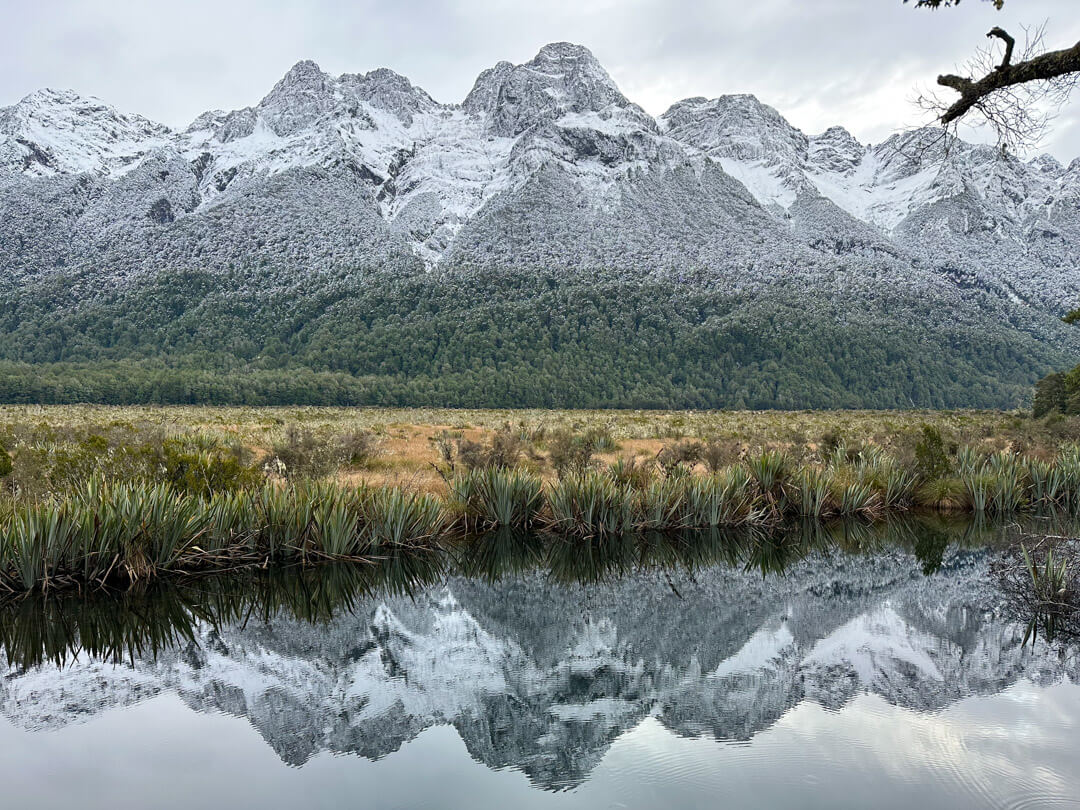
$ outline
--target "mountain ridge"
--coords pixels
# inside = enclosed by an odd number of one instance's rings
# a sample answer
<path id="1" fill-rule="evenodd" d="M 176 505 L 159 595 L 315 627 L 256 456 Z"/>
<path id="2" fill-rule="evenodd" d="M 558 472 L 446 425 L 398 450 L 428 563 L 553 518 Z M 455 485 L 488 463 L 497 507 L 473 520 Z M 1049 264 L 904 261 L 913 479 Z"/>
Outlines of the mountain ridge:
<path id="1" fill-rule="evenodd" d="M 980 387 L 1004 372 L 1002 394 L 965 404 L 1015 403 L 1038 376 L 1080 358 L 1080 340 L 1057 321 L 1080 292 L 1080 159 L 1065 167 L 1045 155 L 1026 163 L 922 129 L 863 146 L 840 126 L 809 137 L 751 95 L 685 99 L 655 119 L 626 97 L 586 47 L 553 42 L 524 64 L 499 63 L 483 72 L 461 104 L 443 104 L 388 68 L 332 77 L 310 61 L 299 62 L 252 108 L 206 112 L 176 131 L 67 92 L 40 91 L 0 111 L 0 292 L 13 324 L 0 338 L 0 359 L 36 362 L 110 359 L 122 344 L 87 340 L 84 322 L 106 318 L 111 299 L 129 299 L 125 309 L 155 311 L 156 302 L 135 299 L 142 289 L 194 271 L 209 274 L 224 299 L 212 316 L 243 305 L 258 315 L 252 329 L 264 346 L 304 343 L 337 315 L 314 300 L 357 301 L 404 278 L 424 279 L 429 296 L 453 298 L 448 284 L 549 277 L 561 287 L 579 289 L 599 273 L 619 284 L 662 285 L 676 309 L 691 288 L 716 300 L 692 315 L 693 328 L 731 333 L 720 313 L 749 295 L 754 318 L 764 326 L 788 306 L 806 311 L 843 342 L 845 323 L 878 324 L 903 356 L 916 344 L 955 346 L 980 369 Z M 181 350 L 166 336 L 177 317 L 204 307 L 204 294 L 188 288 L 164 318 L 143 319 L 139 340 L 161 357 Z M 317 287 L 298 308 L 311 314 L 286 334 L 269 315 L 267 299 Z M 917 360 L 903 360 L 915 391 L 931 373 Z M 64 343 L 30 337 L 52 326 L 54 314 L 63 322 Z M 980 346 L 1013 346 L 988 368 Z M 232 341 L 216 338 L 202 349 L 233 356 Z M 615 298 L 603 304 L 609 320 L 621 320 Z M 487 339 L 473 333 L 462 343 L 470 353 Z M 656 373 L 679 378 L 679 370 L 666 361 Z M 335 320 L 350 340 L 357 326 Z M 965 405 L 961 394 L 940 401 Z M 708 402 L 736 402 L 728 393 Z"/>
<path id="2" fill-rule="evenodd" d="M 800 196 L 821 196 L 890 239 L 913 212 L 966 192 L 965 184 L 977 184 L 980 197 L 1022 225 L 1033 217 L 1053 222 L 1058 211 L 1080 200 L 1080 157 L 1066 168 L 1046 154 L 1024 163 L 985 147 L 945 141 L 941 130 L 924 129 L 892 136 L 880 145 L 862 145 L 840 125 L 810 137 L 792 126 L 774 109 L 748 94 L 681 99 L 655 119 L 625 97 L 586 47 L 563 42 L 545 45 L 533 60 L 516 66 L 504 61 L 482 72 L 462 103 L 441 104 L 405 77 L 386 68 L 332 77 L 311 60 L 297 62 L 257 105 L 229 112 L 207 111 L 182 130 L 174 130 L 69 91 L 41 90 L 0 111 L 0 165 L 6 172 L 35 177 L 80 174 L 120 178 L 159 151 L 174 153 L 192 164 L 199 200 L 172 213 L 187 216 L 206 206 L 240 176 L 343 163 L 371 184 L 383 218 L 411 235 L 411 247 L 430 267 L 443 257 L 437 240 L 425 243 L 408 221 L 430 202 L 427 185 L 440 199 L 442 209 L 428 230 L 449 227 L 449 235 L 493 197 L 551 163 L 578 164 L 578 182 L 593 192 L 623 173 L 683 167 L 701 171 L 704 155 L 745 186 L 763 207 L 787 212 Z M 1072 271 L 1056 305 L 1063 308 L 1077 282 Z M 487 176 L 468 176 L 486 160 Z M 902 248 L 913 250 L 912 240 L 899 239 Z"/>

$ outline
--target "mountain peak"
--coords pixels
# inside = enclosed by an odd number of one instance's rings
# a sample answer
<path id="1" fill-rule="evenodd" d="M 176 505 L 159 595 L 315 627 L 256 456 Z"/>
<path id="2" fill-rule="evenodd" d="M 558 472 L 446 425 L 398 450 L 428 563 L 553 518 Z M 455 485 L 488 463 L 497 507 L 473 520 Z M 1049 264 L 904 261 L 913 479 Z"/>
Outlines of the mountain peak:
<path id="1" fill-rule="evenodd" d="M 324 75 L 318 64 L 312 60 L 308 59 L 299 61 L 290 68 L 281 81 L 281 83 L 292 84 L 299 84 L 322 79 Z"/>
<path id="2" fill-rule="evenodd" d="M 1060 177 L 1065 171 L 1065 167 L 1051 155 L 1047 154 L 1041 154 L 1031 159 L 1028 164 L 1045 175 L 1053 177 Z"/>
<path id="3" fill-rule="evenodd" d="M 302 60 L 289 69 L 259 105 L 264 106 L 278 98 L 294 96 L 318 94 L 325 91 L 330 79 L 313 60 Z"/>
<path id="4" fill-rule="evenodd" d="M 34 91 L 20 100 L 16 106 L 38 106 L 42 104 L 76 104 L 83 100 L 82 96 L 71 90 L 45 87 Z"/>
<path id="5" fill-rule="evenodd" d="M 411 124 L 414 115 L 423 112 L 430 112 L 439 106 L 426 91 L 412 84 L 408 78 L 388 68 L 379 68 L 364 74 L 345 74 L 338 80 L 342 87 L 354 91 L 358 97 L 375 107 L 392 113 L 404 123 Z"/>
<path id="6" fill-rule="evenodd" d="M 547 62 L 551 63 L 574 62 L 590 63 L 599 65 L 598 61 L 590 49 L 582 45 L 563 41 L 546 44 L 542 47 L 532 61 L 534 63 Z"/>
<path id="7" fill-rule="evenodd" d="M 14 167 L 29 174 L 48 175 L 59 173 L 104 173 L 129 163 L 136 156 L 166 144 L 171 134 L 167 127 L 137 115 L 123 113 L 94 97 L 81 95 L 73 91 L 45 88 L 29 94 L 14 106 L 0 109 L 0 141 L 7 135 L 11 140 L 0 155 L 0 165 Z"/>
<path id="8" fill-rule="evenodd" d="M 810 139 L 808 153 L 808 160 L 825 171 L 843 173 L 853 170 L 860 162 L 866 150 L 843 126 L 832 126 L 823 133 Z"/>
<path id="9" fill-rule="evenodd" d="M 6 112 L 9 120 L 29 121 L 47 115 L 60 114 L 69 117 L 90 118 L 96 116 L 114 117 L 119 120 L 148 121 L 140 116 L 123 114 L 99 98 L 88 95 L 83 95 L 69 89 L 47 88 L 34 91 L 9 108 L 0 108 L 0 115 Z M 153 124 L 159 128 L 163 125 Z"/>
<path id="10" fill-rule="evenodd" d="M 782 157 L 793 163 L 799 162 L 806 153 L 808 138 L 783 118 L 774 108 L 762 103 L 753 94 L 735 94 L 709 99 L 694 97 L 678 102 L 662 115 L 661 119 L 669 135 L 703 150 L 714 157 L 747 160 L 773 159 Z"/>
<path id="11" fill-rule="evenodd" d="M 465 110 L 475 113 L 490 113 L 494 108 L 498 99 L 498 94 L 504 80 L 516 67 L 509 61 L 500 61 L 495 66 L 482 70 L 462 105 Z"/>
<path id="12" fill-rule="evenodd" d="M 626 108 L 632 106 L 591 52 L 583 46 L 565 42 L 546 44 L 532 60 L 516 67 L 504 61 L 483 72 L 464 103 L 467 110 L 490 116 L 490 128 L 493 134 L 513 138 L 541 122 L 555 120 L 568 113 L 597 112 L 613 105 Z"/>
<path id="13" fill-rule="evenodd" d="M 330 111 L 334 105 L 334 95 L 331 87 L 332 79 L 322 71 L 314 61 L 304 60 L 294 65 L 259 104 L 257 109 L 260 116 L 274 133 L 279 136 L 293 135 Z"/>
<path id="14" fill-rule="evenodd" d="M 970 146 L 938 127 L 925 126 L 896 133 L 874 148 L 881 164 L 880 177 L 894 180 L 909 177 L 925 169 L 943 168 L 950 158 L 955 157 L 955 152 L 967 150 Z"/>

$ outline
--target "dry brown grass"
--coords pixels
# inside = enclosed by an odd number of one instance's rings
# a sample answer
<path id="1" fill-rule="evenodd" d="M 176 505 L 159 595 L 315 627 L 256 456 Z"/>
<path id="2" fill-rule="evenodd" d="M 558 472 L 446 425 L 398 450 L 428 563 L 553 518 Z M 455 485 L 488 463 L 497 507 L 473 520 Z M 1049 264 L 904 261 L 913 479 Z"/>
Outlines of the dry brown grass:
<path id="1" fill-rule="evenodd" d="M 1034 456 L 1052 457 L 1061 445 L 1080 440 L 1080 417 L 1034 419 L 1024 412 L 980 411 L 633 411 L 487 410 L 284 407 L 16 406 L 0 406 L 0 436 L 33 424 L 55 428 L 151 425 L 165 432 L 198 432 L 242 442 L 261 461 L 290 425 L 330 436 L 356 430 L 372 430 L 379 436 L 379 455 L 364 469 L 342 471 L 343 481 L 404 485 L 443 494 L 446 486 L 434 468 L 440 461 L 436 438 L 445 431 L 474 442 L 487 442 L 495 431 L 508 426 L 530 437 L 531 466 L 546 478 L 552 477 L 543 437 L 557 430 L 577 432 L 600 429 L 614 439 L 618 448 L 596 454 L 597 461 L 610 464 L 620 457 L 654 458 L 662 448 L 682 439 L 731 441 L 746 450 L 781 449 L 797 454 L 815 451 L 828 436 L 839 437 L 850 444 L 878 444 L 901 456 L 912 447 L 922 425 L 928 424 L 940 431 L 946 442 L 980 446 L 990 449 L 1020 449 Z"/>

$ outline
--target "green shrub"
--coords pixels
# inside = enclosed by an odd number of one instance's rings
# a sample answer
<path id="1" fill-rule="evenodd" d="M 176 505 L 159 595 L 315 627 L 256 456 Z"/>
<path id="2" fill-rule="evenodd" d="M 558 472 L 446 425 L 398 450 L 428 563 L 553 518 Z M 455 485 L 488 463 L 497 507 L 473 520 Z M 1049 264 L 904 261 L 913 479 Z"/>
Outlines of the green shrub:
<path id="1" fill-rule="evenodd" d="M 583 475 L 591 467 L 594 453 L 594 446 L 587 436 L 579 435 L 567 430 L 559 430 L 553 432 L 549 437 L 547 443 L 550 464 L 560 478 Z"/>
<path id="2" fill-rule="evenodd" d="M 736 463 L 740 457 L 742 446 L 739 442 L 732 440 L 723 440 L 716 438 L 712 438 L 705 443 L 701 452 L 701 460 L 705 465 L 710 473 L 716 473 L 725 467 Z"/>
<path id="3" fill-rule="evenodd" d="M 665 446 L 657 455 L 657 462 L 665 474 L 669 474 L 672 470 L 680 465 L 691 468 L 700 460 L 706 449 L 703 443 L 696 441 L 681 441 L 674 444 Z"/>
<path id="4" fill-rule="evenodd" d="M 354 467 L 366 467 L 375 459 L 379 451 L 380 439 L 372 430 L 353 430 L 340 435 L 336 441 L 337 450 L 344 463 Z"/>
<path id="5" fill-rule="evenodd" d="M 619 449 L 619 445 L 612 435 L 609 428 L 597 426 L 587 429 L 584 434 L 584 440 L 592 449 L 594 453 L 607 453 L 615 451 Z"/>
<path id="6" fill-rule="evenodd" d="M 915 491 L 914 500 L 918 505 L 936 508 L 949 508 L 970 505 L 965 499 L 966 489 L 964 482 L 955 478 L 937 478 L 925 482 Z"/>
<path id="7" fill-rule="evenodd" d="M 456 454 L 451 458 L 467 470 L 492 469 L 509 469 L 518 463 L 524 451 L 525 445 L 518 432 L 512 429 L 508 424 L 493 434 L 489 443 L 475 442 L 465 439 L 458 439 L 456 446 Z"/>
<path id="8" fill-rule="evenodd" d="M 272 454 L 277 463 L 277 471 L 292 480 L 324 478 L 334 472 L 340 464 L 341 457 L 335 446 L 328 438 L 319 435 L 308 429 L 290 425 L 281 440 L 273 445 Z"/>
<path id="9" fill-rule="evenodd" d="M 249 454 L 240 447 L 230 449 L 216 448 L 212 450 L 201 450 L 188 447 L 178 440 L 166 440 L 160 448 L 149 452 L 157 472 L 157 478 L 169 484 L 178 491 L 207 497 L 218 492 L 231 492 L 256 485 L 263 479 L 260 471 L 248 463 Z"/>
<path id="10" fill-rule="evenodd" d="M 829 428 L 820 438 L 818 442 L 819 447 L 819 451 L 823 458 L 832 453 L 838 448 L 846 444 L 845 436 L 837 428 Z"/>
<path id="11" fill-rule="evenodd" d="M 1064 414 L 1068 412 L 1068 396 L 1065 373 L 1056 373 L 1043 378 L 1036 384 L 1033 401 L 1033 415 L 1037 418 L 1053 413 Z"/>
<path id="12" fill-rule="evenodd" d="M 942 435 L 938 429 L 925 423 L 920 430 L 920 437 L 915 447 L 916 470 L 923 480 L 929 481 L 948 477 L 952 472 L 952 464 L 948 455 Z"/>

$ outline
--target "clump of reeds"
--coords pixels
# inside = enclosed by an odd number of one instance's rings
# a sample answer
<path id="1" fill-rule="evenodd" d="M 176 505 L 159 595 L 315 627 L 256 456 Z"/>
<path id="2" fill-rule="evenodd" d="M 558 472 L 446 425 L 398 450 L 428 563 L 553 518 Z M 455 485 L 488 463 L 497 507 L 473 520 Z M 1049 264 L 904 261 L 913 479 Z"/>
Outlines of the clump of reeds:
<path id="1" fill-rule="evenodd" d="M 458 514 L 466 530 L 505 527 L 527 528 L 535 522 L 544 502 L 542 481 L 538 475 L 519 469 L 488 468 L 484 469 L 472 469 L 458 475 L 450 481 L 450 509 Z"/>
<path id="2" fill-rule="evenodd" d="M 602 471 L 586 454 L 563 467 L 560 479 L 545 486 L 536 473 L 500 462 L 446 473 L 449 499 L 403 489 L 361 486 L 356 488 L 302 478 L 216 488 L 203 476 L 174 476 L 157 484 L 143 479 L 108 481 L 95 475 L 65 498 L 9 496 L 0 501 L 0 589 L 16 590 L 145 581 L 169 571 L 208 569 L 255 564 L 368 559 L 391 550 L 435 547 L 452 532 L 544 528 L 577 538 L 647 531 L 673 531 L 742 525 L 773 526 L 784 520 L 824 521 L 834 518 L 871 519 L 917 506 L 943 510 L 960 508 L 981 515 L 1007 515 L 1033 508 L 1080 508 L 1080 449 L 1069 445 L 1051 460 L 1008 452 L 986 453 L 963 447 L 947 451 L 934 444 L 912 465 L 902 463 L 877 446 L 847 447 L 840 442 L 822 457 L 808 457 L 798 464 L 782 450 L 764 450 L 708 474 L 692 460 L 700 448 L 684 441 L 667 459 L 644 462 L 622 458 Z M 567 439 L 567 454 L 578 445 Z M 194 450 L 184 458 L 202 458 Z"/>
<path id="3" fill-rule="evenodd" d="M 804 518 L 820 519 L 829 513 L 831 506 L 831 497 L 832 482 L 830 472 L 813 467 L 807 467 L 800 470 L 794 481 L 794 500 L 800 516 Z"/>
<path id="4" fill-rule="evenodd" d="M 757 497 L 753 491 L 751 477 L 747 470 L 740 466 L 734 466 L 718 473 L 690 479 L 687 488 L 687 524 L 696 528 L 705 528 L 736 524 L 750 521 L 761 516 L 756 509 Z"/>
<path id="5" fill-rule="evenodd" d="M 915 494 L 915 503 L 920 506 L 941 510 L 951 510 L 967 508 L 964 483 L 958 478 L 948 478 L 932 479 L 921 483 Z"/>
<path id="6" fill-rule="evenodd" d="M 791 481 L 792 467 L 790 459 L 783 452 L 772 450 L 749 456 L 745 462 L 758 494 L 772 513 L 777 516 L 783 513 L 788 505 L 787 497 Z"/>
<path id="7" fill-rule="evenodd" d="M 880 500 L 877 494 L 869 483 L 857 480 L 852 480 L 838 484 L 835 495 L 838 506 L 838 511 L 841 516 L 848 517 L 860 515 L 868 516 L 880 512 Z"/>
<path id="8" fill-rule="evenodd" d="M 93 480 L 73 498 L 32 503 L 18 507 L 0 531 L 0 573 L 29 590 L 40 584 L 43 589 L 75 580 L 90 582 L 106 578 L 112 571 L 123 572 L 132 583 L 147 579 L 162 570 L 169 570 L 203 532 L 207 520 L 200 499 L 179 492 L 164 484 L 107 484 Z"/>
<path id="9" fill-rule="evenodd" d="M 582 474 L 565 477 L 550 486 L 547 495 L 551 519 L 554 527 L 568 534 L 586 537 L 609 534 L 621 534 L 635 529 L 635 492 L 628 487 L 618 485 L 607 475 L 591 471 Z"/>
<path id="10" fill-rule="evenodd" d="M 1072 445 L 1061 449 L 1056 460 L 1056 467 L 1061 477 L 1061 493 L 1058 501 L 1062 506 L 1073 511 L 1080 511 L 1080 446 Z"/>
<path id="11" fill-rule="evenodd" d="M 141 582 L 173 570 L 191 570 L 270 561 L 305 561 L 311 558 L 350 559 L 392 548 L 415 547 L 435 543 L 448 525 L 442 502 L 435 496 L 392 488 L 346 488 L 330 484 L 304 482 L 283 486 L 267 484 L 257 488 L 203 497 L 176 490 L 166 484 L 108 483 L 93 479 L 71 498 L 21 504 L 0 525 L 0 586 L 12 590 L 46 589 L 68 585 L 104 585 L 113 581 Z"/>
<path id="12" fill-rule="evenodd" d="M 1030 486 L 1030 499 L 1033 504 L 1052 507 L 1060 505 L 1066 494 L 1066 474 L 1064 468 L 1046 461 L 1037 459 L 1029 459 L 1026 465 L 1026 473 Z"/>
<path id="13" fill-rule="evenodd" d="M 641 491 L 638 498 L 638 512 L 635 523 L 638 528 L 650 530 L 668 530 L 682 528 L 689 523 L 688 504 L 688 478 L 681 476 L 667 476 L 654 480 Z"/>
<path id="14" fill-rule="evenodd" d="M 398 488 L 374 488 L 365 490 L 361 499 L 362 522 L 362 536 L 368 547 L 374 551 L 387 547 L 420 546 L 436 542 L 446 527 L 447 517 L 441 500 L 432 494 L 406 491 Z"/>
<path id="15" fill-rule="evenodd" d="M 656 467 L 652 463 L 643 462 L 636 457 L 621 457 L 608 467 L 607 474 L 614 480 L 616 484 L 638 490 L 645 490 L 656 478 Z"/>
<path id="16" fill-rule="evenodd" d="M 1052 544 L 1045 551 L 1041 561 L 1036 560 L 1025 545 L 1021 544 L 1022 557 L 1030 580 L 1031 616 L 1023 642 L 1036 641 L 1040 626 L 1047 641 L 1052 641 L 1064 625 L 1075 619 L 1077 607 L 1069 593 L 1071 582 L 1071 567 L 1068 558 L 1057 555 Z"/>
<path id="17" fill-rule="evenodd" d="M 1009 514 L 1018 511 L 1026 504 L 1028 497 L 1028 482 L 1024 467 L 1015 455 L 1002 452 L 990 456 L 980 461 L 974 461 L 961 468 L 961 478 L 971 510 L 977 513 Z"/>

